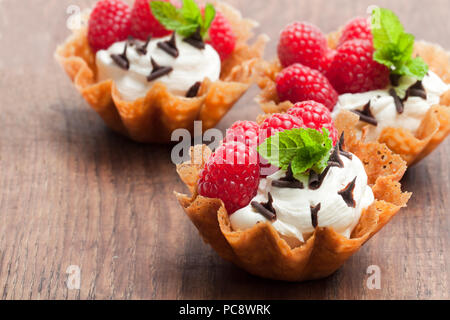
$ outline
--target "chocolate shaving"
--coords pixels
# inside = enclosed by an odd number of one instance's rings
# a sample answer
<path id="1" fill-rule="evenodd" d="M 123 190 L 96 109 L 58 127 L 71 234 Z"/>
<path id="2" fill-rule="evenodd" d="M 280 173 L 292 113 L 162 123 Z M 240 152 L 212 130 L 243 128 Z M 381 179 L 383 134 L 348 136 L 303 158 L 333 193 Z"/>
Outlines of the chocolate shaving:
<path id="1" fill-rule="evenodd" d="M 139 53 L 137 54 L 143 55 L 147 54 L 147 47 L 151 39 L 151 36 L 149 36 L 144 44 L 141 44 L 143 45 L 137 47 L 136 50 Z"/>
<path id="2" fill-rule="evenodd" d="M 190 36 L 187 38 L 183 39 L 183 41 L 187 43 L 196 48 L 201 50 L 205 48 L 205 44 L 203 41 L 203 39 L 200 32 L 200 28 L 198 28 L 195 33 L 194 33 Z"/>
<path id="3" fill-rule="evenodd" d="M 338 143 L 339 147 L 340 154 L 346 157 L 351 160 L 352 160 L 352 154 L 344 150 L 345 145 L 344 130 L 341 135 Z"/>
<path id="4" fill-rule="evenodd" d="M 425 89 L 423 85 L 422 81 L 418 80 L 419 81 L 415 81 L 417 82 L 413 84 L 409 89 L 415 89 L 425 91 Z"/>
<path id="5" fill-rule="evenodd" d="M 172 67 L 159 66 L 153 58 L 151 58 L 151 61 L 153 69 L 150 75 L 148 76 L 147 77 L 147 81 L 151 82 L 152 81 L 165 75 L 169 74 L 173 69 Z"/>
<path id="6" fill-rule="evenodd" d="M 393 88 L 392 87 L 389 91 L 389 94 L 393 97 L 396 109 L 399 114 L 403 113 L 404 109 L 404 106 L 402 101 L 397 94 L 396 90 Z"/>
<path id="7" fill-rule="evenodd" d="M 371 100 L 370 99 L 366 105 L 364 105 L 363 110 L 362 112 L 366 115 L 373 118 L 375 117 L 373 115 L 370 108 L 371 104 Z"/>
<path id="8" fill-rule="evenodd" d="M 352 154 L 346 151 L 342 151 L 341 149 L 340 153 L 343 157 L 344 156 L 350 160 L 352 160 Z"/>
<path id="9" fill-rule="evenodd" d="M 356 179 L 358 177 L 355 177 L 345 188 L 338 192 L 338 194 L 342 196 L 343 200 L 344 200 L 348 207 L 352 207 L 355 208 L 356 204 L 353 195 L 353 191 L 355 187 Z"/>
<path id="10" fill-rule="evenodd" d="M 311 217 L 312 223 L 312 225 L 315 229 L 318 225 L 318 212 L 320 211 L 321 207 L 321 203 L 320 203 L 315 206 L 310 206 Z"/>
<path id="11" fill-rule="evenodd" d="M 261 202 L 252 201 L 251 204 L 252 207 L 266 218 L 271 221 L 277 220 L 276 219 L 276 212 L 272 204 L 273 204 L 273 199 L 271 194 L 269 191 L 268 196 L 268 202 L 265 203 Z"/>
<path id="12" fill-rule="evenodd" d="M 313 170 L 310 170 L 310 172 L 308 184 L 310 189 L 318 189 L 319 187 L 320 178 L 318 174 Z"/>
<path id="13" fill-rule="evenodd" d="M 300 181 L 287 181 L 279 179 L 280 180 L 276 180 L 272 181 L 272 185 L 273 187 L 291 189 L 303 189 L 304 187 L 303 183 Z"/>
<path id="14" fill-rule="evenodd" d="M 186 95 L 187 98 L 191 98 L 196 97 L 200 88 L 201 84 L 201 82 L 197 82 L 193 84 L 187 92 Z"/>
<path id="15" fill-rule="evenodd" d="M 369 117 L 363 114 L 358 110 L 350 110 L 354 113 L 358 115 L 360 119 L 359 120 L 375 126 L 378 124 L 376 119 L 372 118 Z"/>
<path id="16" fill-rule="evenodd" d="M 328 172 L 331 167 L 329 164 L 325 169 L 320 175 L 315 172 L 315 171 L 311 169 L 310 172 L 309 178 L 308 185 L 311 190 L 315 190 L 319 189 L 322 184 L 324 179 L 326 176 Z"/>
<path id="17" fill-rule="evenodd" d="M 173 32 L 171 37 L 168 41 L 158 42 L 157 45 L 159 48 L 163 50 L 167 53 L 175 58 L 176 58 L 179 56 L 179 52 L 177 47 L 176 45 L 175 32 Z"/>
<path id="18" fill-rule="evenodd" d="M 286 187 L 288 188 L 292 188 L 303 189 L 304 187 L 303 182 L 299 181 L 300 180 L 295 179 L 294 174 L 292 171 L 292 168 L 290 162 L 288 168 L 286 171 L 286 176 L 285 176 L 279 180 L 283 184 L 288 185 L 285 183 L 290 183 L 290 185 Z"/>
<path id="19" fill-rule="evenodd" d="M 337 167 L 342 168 L 344 167 L 344 165 L 340 157 L 340 148 L 339 143 L 341 142 L 337 142 L 336 146 L 335 146 L 333 151 L 328 161 L 328 165 Z"/>
<path id="20" fill-rule="evenodd" d="M 303 189 L 304 187 L 303 183 L 295 178 L 292 171 L 291 167 L 290 163 L 287 169 L 285 177 L 283 177 L 277 180 L 272 181 L 272 185 L 273 187 L 284 188 L 289 188 L 293 189 L 297 188 L 299 189 Z"/>
<path id="21" fill-rule="evenodd" d="M 418 81 L 410 87 L 408 89 L 406 93 L 405 100 L 410 96 L 420 97 L 420 98 L 424 99 L 428 98 L 427 97 L 426 91 L 421 81 Z"/>
<path id="22" fill-rule="evenodd" d="M 296 180 L 293 173 L 292 168 L 292 166 L 290 162 L 286 171 L 285 177 L 284 177 L 279 180 L 288 181 L 292 181 Z"/>
<path id="23" fill-rule="evenodd" d="M 408 91 L 408 97 L 410 96 L 419 97 L 425 100 L 426 98 L 427 100 L 427 95 L 425 91 L 417 90 L 418 89 L 413 89 Z"/>
<path id="24" fill-rule="evenodd" d="M 135 40 L 133 36 L 129 35 L 127 39 L 127 42 L 129 46 L 134 46 L 136 44 Z"/>
<path id="25" fill-rule="evenodd" d="M 391 73 L 389 77 L 390 77 L 390 81 L 392 85 L 393 86 L 397 86 L 399 85 L 399 81 L 401 77 L 400 75 Z"/>
<path id="26" fill-rule="evenodd" d="M 124 50 L 122 54 L 111 54 L 111 57 L 114 62 L 121 68 L 125 70 L 128 70 L 129 68 L 129 61 L 127 57 L 127 51 L 128 43 L 125 43 L 125 45 Z"/>
<path id="27" fill-rule="evenodd" d="M 344 132 L 343 130 L 339 139 L 339 145 L 340 151 L 344 151 L 343 149 L 345 146 L 345 139 Z"/>
<path id="28" fill-rule="evenodd" d="M 351 111 L 359 116 L 360 120 L 375 126 L 377 126 L 378 122 L 377 121 L 373 115 L 371 111 L 370 106 L 371 101 L 369 99 L 369 102 L 364 106 L 362 111 L 360 110 L 351 110 Z"/>

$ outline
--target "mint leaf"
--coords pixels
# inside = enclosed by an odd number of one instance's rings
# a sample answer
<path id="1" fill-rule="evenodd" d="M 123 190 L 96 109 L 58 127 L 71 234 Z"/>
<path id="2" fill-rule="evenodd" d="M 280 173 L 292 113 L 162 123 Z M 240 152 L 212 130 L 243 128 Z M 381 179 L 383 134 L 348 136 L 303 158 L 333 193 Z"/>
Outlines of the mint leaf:
<path id="1" fill-rule="evenodd" d="M 159 1 L 151 1 L 150 5 L 152 13 L 157 20 L 168 30 L 175 30 L 183 25 L 183 17 L 179 11 L 174 5 L 169 2 Z"/>
<path id="2" fill-rule="evenodd" d="M 389 43 L 396 43 L 400 35 L 404 33 L 404 29 L 400 21 L 396 15 L 391 11 L 387 9 L 381 8 L 377 8 L 372 12 L 371 23 L 371 27 L 373 38 L 374 48 L 378 49 Z"/>
<path id="3" fill-rule="evenodd" d="M 213 5 L 212 5 L 208 3 L 205 7 L 204 14 L 204 22 L 202 30 L 202 34 L 207 32 L 208 29 L 209 31 L 210 26 L 216 15 L 216 11 Z"/>
<path id="4" fill-rule="evenodd" d="M 373 57 L 375 61 L 388 67 L 392 73 L 402 76 L 409 76 L 421 81 L 429 69 L 422 59 L 418 60 L 412 58 L 414 47 L 414 42 L 415 38 L 412 34 L 406 33 L 398 17 L 390 10 L 382 8 L 377 8 L 372 12 L 371 21 L 371 29 L 373 37 L 373 42 L 375 51 Z"/>
<path id="5" fill-rule="evenodd" d="M 427 74 L 429 67 L 421 57 L 416 57 L 408 62 L 407 65 L 408 69 L 410 70 L 412 74 L 416 75 L 418 79 L 423 79 L 423 77 Z"/>
<path id="6" fill-rule="evenodd" d="M 212 4 L 206 4 L 204 11 L 204 17 L 196 2 L 193 0 L 183 0 L 181 9 L 176 7 L 170 2 L 158 1 L 154 1 L 150 2 L 150 7 L 154 16 L 166 29 L 174 31 L 184 37 L 188 37 L 195 33 L 199 29 L 201 36 L 205 39 L 206 36 L 213 20 L 216 12 Z"/>
<path id="7" fill-rule="evenodd" d="M 396 60 L 397 61 L 401 63 L 403 63 L 408 62 L 411 58 L 413 53 L 414 47 L 414 41 L 415 39 L 413 35 L 407 33 L 403 33 L 398 39 L 397 44 L 398 56 Z"/>
<path id="8" fill-rule="evenodd" d="M 201 12 L 198 6 L 195 2 L 194 0 L 183 0 L 182 3 L 181 13 L 184 19 L 189 22 L 192 23 L 197 23 L 202 19 L 201 14 Z"/>
<path id="9" fill-rule="evenodd" d="M 413 85 L 415 84 L 417 80 L 415 78 L 411 77 L 401 77 L 398 81 L 398 86 L 395 87 L 396 92 L 400 99 L 404 99 L 406 95 L 406 91 Z"/>
<path id="10" fill-rule="evenodd" d="M 326 168 L 332 146 L 332 142 L 329 137 L 329 133 L 327 129 L 323 129 L 322 133 L 313 129 L 291 129 L 276 134 L 266 139 L 257 149 L 260 155 L 266 159 L 270 163 L 286 171 L 290 163 L 294 176 L 300 177 L 308 170 L 312 169 L 318 173 L 320 173 Z"/>
<path id="11" fill-rule="evenodd" d="M 409 87 L 415 83 L 413 82 L 414 83 L 407 82 L 403 82 L 405 83 L 399 83 L 399 85 L 395 87 L 395 90 L 397 94 L 400 99 L 404 99 L 406 95 L 406 93 Z"/>
<path id="12" fill-rule="evenodd" d="M 373 59 L 379 63 L 384 65 L 388 67 L 388 68 L 392 70 L 396 67 L 395 66 L 391 55 L 392 51 L 387 45 L 386 47 L 380 49 L 374 52 Z"/>
<path id="13" fill-rule="evenodd" d="M 182 36 L 184 37 L 188 37 L 194 33 L 198 28 L 198 25 L 193 23 L 192 24 L 188 24 L 180 26 L 181 27 L 176 28 L 176 32 Z"/>

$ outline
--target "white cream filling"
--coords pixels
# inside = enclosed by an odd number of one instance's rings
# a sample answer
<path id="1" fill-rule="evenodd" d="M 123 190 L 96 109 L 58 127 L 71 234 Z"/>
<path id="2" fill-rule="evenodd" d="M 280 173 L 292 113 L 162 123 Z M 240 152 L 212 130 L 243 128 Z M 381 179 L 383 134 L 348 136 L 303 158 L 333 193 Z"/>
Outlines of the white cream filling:
<path id="1" fill-rule="evenodd" d="M 123 54 L 126 41 L 114 43 L 109 49 L 97 51 L 96 60 L 99 81 L 110 79 L 114 80 L 121 97 L 126 100 L 132 101 L 145 95 L 155 82 L 160 82 L 166 85 L 169 91 L 176 95 L 184 96 L 192 85 L 207 78 L 213 82 L 219 79 L 221 68 L 221 63 L 219 55 L 211 46 L 206 44 L 204 49 L 200 49 L 196 48 L 184 41 L 182 37 L 176 34 L 176 45 L 179 51 L 179 55 L 176 59 L 157 46 L 158 42 L 170 40 L 170 36 L 151 40 L 147 47 L 147 53 L 141 56 L 135 49 L 145 43 L 140 41 L 135 41 L 137 45 L 128 46 L 127 51 L 127 57 L 130 65 L 129 70 L 122 69 L 111 59 L 111 54 Z M 151 57 L 161 66 L 172 67 L 173 71 L 166 75 L 151 82 L 147 81 L 147 77 L 153 69 L 151 63 Z"/>
<path id="2" fill-rule="evenodd" d="M 332 113 L 334 119 L 337 115 L 341 110 L 362 110 L 365 105 L 370 101 L 370 109 L 378 124 L 377 126 L 369 125 L 366 140 L 373 141 L 377 139 L 384 128 L 392 127 L 393 128 L 402 128 L 410 130 L 415 134 L 417 131 L 423 118 L 432 105 L 439 104 L 441 95 L 450 89 L 450 86 L 442 81 L 439 76 L 429 70 L 428 74 L 423 78 L 422 82 L 427 94 L 427 99 L 411 96 L 404 103 L 404 109 L 403 113 L 399 114 L 396 109 L 393 97 L 389 95 L 389 91 L 390 87 L 384 90 L 377 90 L 355 94 L 346 94 L 340 95 L 337 103 Z M 414 79 L 403 76 L 400 80 L 400 85 L 405 85 L 406 87 L 415 83 Z M 364 122 L 360 122 L 359 129 L 369 124 Z"/>
<path id="3" fill-rule="evenodd" d="M 276 219 L 271 225 L 291 244 L 297 245 L 305 241 L 314 230 L 312 223 L 311 206 L 315 206 L 320 203 L 321 207 L 317 215 L 319 227 L 329 227 L 348 238 L 360 219 L 362 210 L 368 207 L 374 200 L 373 192 L 367 182 L 367 175 L 361 162 L 354 154 L 351 160 L 341 155 L 340 157 L 344 164 L 343 168 L 331 167 L 318 190 L 309 189 L 306 183 L 303 189 L 293 189 L 273 187 L 271 182 L 285 176 L 285 171 L 281 170 L 268 177 L 261 180 L 258 193 L 252 201 L 267 202 L 269 191 L 273 198 L 273 206 L 276 212 Z M 230 219 L 233 230 L 240 231 L 249 229 L 259 222 L 265 222 L 269 221 L 249 204 L 231 215 Z M 356 176 L 356 181 L 353 196 L 356 203 L 355 208 L 349 207 L 338 192 L 346 187 Z"/>

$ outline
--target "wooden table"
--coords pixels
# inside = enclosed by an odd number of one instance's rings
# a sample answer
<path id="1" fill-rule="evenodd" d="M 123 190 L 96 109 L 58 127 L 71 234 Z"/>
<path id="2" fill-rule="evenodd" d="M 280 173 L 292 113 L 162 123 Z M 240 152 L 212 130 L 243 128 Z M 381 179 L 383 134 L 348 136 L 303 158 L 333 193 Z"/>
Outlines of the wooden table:
<path id="1" fill-rule="evenodd" d="M 450 140 L 446 141 L 434 154 L 408 172 L 403 181 L 404 189 L 415 192 L 407 207 L 403 210 L 336 273 L 325 280 L 303 283 L 286 283 L 264 280 L 251 276 L 218 257 L 210 247 L 204 244 L 176 201 L 172 191 L 186 191 L 170 161 L 171 146 L 144 145 L 132 142 L 108 130 L 76 91 L 53 57 L 54 48 L 69 35 L 66 25 L 68 6 L 73 4 L 86 7 L 95 1 L 88 0 L 23 0 L 20 5 L 15 0 L 0 0 L 0 297 L 6 299 L 245 299 L 264 298 L 301 299 L 414 299 L 449 298 L 449 215 L 450 199 L 449 164 Z M 266 57 L 274 57 L 278 35 L 282 27 L 293 20 L 307 20 L 319 25 L 326 32 L 332 31 L 355 15 L 362 15 L 372 0 L 356 1 L 350 0 L 318 1 L 292 0 L 231 1 L 244 15 L 262 22 L 258 32 L 266 32 L 273 40 L 268 46 Z M 422 0 L 376 1 L 396 11 L 408 30 L 417 36 L 450 48 L 449 0 L 431 0 L 425 5 Z M 258 89 L 252 88 L 218 126 L 223 129 L 238 119 L 253 119 L 260 111 L 253 99 Z M 369 290 L 366 285 L 367 267 L 376 264 L 381 268 L 381 290 Z M 66 270 L 72 264 L 81 268 L 81 290 L 69 290 L 66 285 Z"/>

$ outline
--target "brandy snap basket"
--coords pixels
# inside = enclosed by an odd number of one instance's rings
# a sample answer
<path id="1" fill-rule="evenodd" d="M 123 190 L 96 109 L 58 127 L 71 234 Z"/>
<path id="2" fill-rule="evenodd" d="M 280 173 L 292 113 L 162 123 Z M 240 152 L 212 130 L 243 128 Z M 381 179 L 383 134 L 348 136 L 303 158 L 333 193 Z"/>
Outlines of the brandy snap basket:
<path id="1" fill-rule="evenodd" d="M 414 134 L 409 130 L 401 128 L 385 128 L 381 133 L 377 141 L 381 143 L 385 143 L 393 152 L 399 155 L 406 161 L 408 166 L 414 165 L 433 151 L 450 133 L 450 90 L 441 96 L 441 100 L 439 105 L 432 106 L 424 117 L 416 134 Z M 274 61 L 261 64 L 260 77 L 258 81 L 261 91 L 257 99 L 264 112 L 269 113 L 285 112 L 294 105 L 290 101 L 280 102 L 277 95 L 276 86 L 276 76 L 283 69 L 278 60 Z M 450 83 L 450 54 L 439 46 L 422 41 L 415 42 L 415 55 L 423 58 L 429 66 L 431 70 L 441 77 L 445 83 Z M 330 48 L 335 48 L 341 33 L 337 32 L 328 36 L 328 43 Z M 354 127 L 347 129 L 352 131 Z M 340 130 L 343 128 L 336 127 Z"/>
<path id="2" fill-rule="evenodd" d="M 247 44 L 252 35 L 252 29 L 257 25 L 254 21 L 243 19 L 241 15 L 236 9 L 217 1 L 214 5 L 230 22 L 237 37 L 236 46 L 231 56 L 222 63 L 220 79 L 214 83 L 205 78 L 196 98 L 187 98 L 173 95 L 167 90 L 166 86 L 160 83 L 155 83 L 145 96 L 134 101 L 123 101 L 112 80 L 98 82 L 95 61 L 95 55 L 89 45 L 87 37 L 87 28 L 76 31 L 56 50 L 55 56 L 84 98 L 110 128 L 138 142 L 147 142 L 166 143 L 170 141 L 172 131 L 179 128 L 185 128 L 192 132 L 194 120 L 201 120 L 203 131 L 214 127 L 247 90 L 254 81 L 255 76 L 254 69 L 259 62 L 268 39 L 266 35 L 260 35 L 252 45 Z"/>
<path id="3" fill-rule="evenodd" d="M 243 231 L 233 231 L 228 214 L 221 200 L 208 198 L 198 195 L 197 190 L 197 181 L 201 170 L 211 153 L 207 147 L 199 145 L 191 149 L 191 161 L 178 165 L 177 170 L 181 179 L 191 191 L 191 196 L 175 193 L 180 204 L 203 238 L 221 257 L 255 275 L 266 278 L 288 281 L 302 281 L 323 278 L 332 274 L 353 254 L 359 250 L 361 246 L 383 227 L 408 201 L 411 194 L 402 192 L 399 181 L 407 168 L 400 156 L 393 154 L 387 147 L 376 142 L 362 143 L 352 135 L 346 137 L 346 149 L 359 157 L 363 163 L 376 200 L 362 214 L 358 224 L 353 231 L 350 240 L 329 228 L 317 228 L 311 237 L 299 247 L 291 248 L 270 223 L 259 223 L 250 229 Z M 343 126 L 350 125 L 352 120 L 344 114 L 339 121 Z"/>

